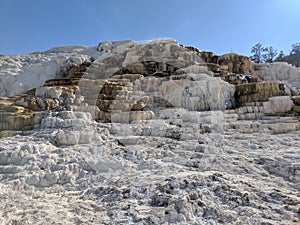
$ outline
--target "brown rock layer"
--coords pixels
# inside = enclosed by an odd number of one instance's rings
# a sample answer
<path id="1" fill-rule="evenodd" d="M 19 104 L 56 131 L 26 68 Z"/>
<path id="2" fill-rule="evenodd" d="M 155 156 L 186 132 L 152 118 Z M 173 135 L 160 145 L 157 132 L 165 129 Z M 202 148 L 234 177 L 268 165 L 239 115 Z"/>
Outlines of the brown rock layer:
<path id="1" fill-rule="evenodd" d="M 236 85 L 235 97 L 238 105 L 244 105 L 245 103 L 252 102 L 259 102 L 268 101 L 269 97 L 278 96 L 282 96 L 286 95 L 284 91 L 284 85 L 279 83 L 246 83 L 244 84 Z"/>
<path id="2" fill-rule="evenodd" d="M 66 77 L 69 78 L 81 78 L 84 74 L 88 68 L 91 64 L 91 62 L 85 62 L 83 63 L 78 65 L 74 65 L 69 69 L 68 70 L 66 74 Z"/>
<path id="3" fill-rule="evenodd" d="M 249 58 L 245 56 L 240 55 L 233 53 L 229 53 L 231 54 L 226 54 L 219 57 L 218 58 L 218 63 L 221 67 L 222 66 L 224 65 L 228 67 L 228 72 L 233 73 L 243 74 L 247 75 L 252 73 L 253 69 L 253 64 Z"/>
<path id="4" fill-rule="evenodd" d="M 235 53 L 225 54 L 221 56 L 216 55 L 212 52 L 201 52 L 201 56 L 204 61 L 204 62 L 209 63 L 217 64 L 223 68 L 227 68 L 225 69 L 230 73 L 234 73 L 247 75 L 252 74 L 253 68 L 253 64 L 249 58 L 245 56 L 239 55 Z"/>

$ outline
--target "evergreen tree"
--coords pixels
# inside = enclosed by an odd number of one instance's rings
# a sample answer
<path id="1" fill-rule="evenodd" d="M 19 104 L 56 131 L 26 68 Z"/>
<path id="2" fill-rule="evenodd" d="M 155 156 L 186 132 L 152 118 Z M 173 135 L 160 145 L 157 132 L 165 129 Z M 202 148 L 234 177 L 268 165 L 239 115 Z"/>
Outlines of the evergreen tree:
<path id="1" fill-rule="evenodd" d="M 251 49 L 252 56 L 251 54 L 250 59 L 256 63 L 262 63 L 266 62 L 270 63 L 274 61 L 281 62 L 287 62 L 297 67 L 300 67 L 300 42 L 298 42 L 293 44 L 290 53 L 291 54 L 285 55 L 283 51 L 279 51 L 279 55 L 277 50 L 271 46 L 269 47 L 263 47 L 261 43 L 258 43 L 254 45 Z"/>
<path id="2" fill-rule="evenodd" d="M 292 46 L 292 51 L 291 49 L 290 55 L 297 54 L 299 54 L 300 52 L 300 43 L 294 43 Z"/>
<path id="3" fill-rule="evenodd" d="M 285 56 L 285 61 L 297 67 L 300 67 L 300 43 L 296 43 L 292 45 L 292 48 L 289 55 Z"/>
<path id="4" fill-rule="evenodd" d="M 281 50 L 275 60 L 275 61 L 280 62 L 284 62 L 285 60 L 285 55 L 283 51 Z"/>
<path id="5" fill-rule="evenodd" d="M 278 51 L 274 48 L 271 46 L 269 47 L 263 48 L 264 53 L 265 52 L 262 56 L 263 56 L 264 62 L 270 63 L 274 61 L 275 58 L 278 53 Z"/>
<path id="6" fill-rule="evenodd" d="M 250 59 L 256 63 L 263 63 L 263 54 L 264 48 L 261 43 L 258 43 L 254 45 L 251 49 L 252 56 L 251 54 Z"/>

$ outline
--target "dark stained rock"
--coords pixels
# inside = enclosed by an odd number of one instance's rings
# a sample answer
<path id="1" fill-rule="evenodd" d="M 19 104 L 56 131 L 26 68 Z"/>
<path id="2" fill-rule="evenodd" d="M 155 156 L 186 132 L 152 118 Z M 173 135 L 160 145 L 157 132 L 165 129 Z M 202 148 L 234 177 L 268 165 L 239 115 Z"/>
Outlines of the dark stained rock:
<path id="1" fill-rule="evenodd" d="M 246 83 L 248 83 L 248 81 L 245 76 L 233 73 L 228 73 L 225 75 L 221 76 L 221 79 L 229 83 L 234 85 L 238 85 Z"/>
<path id="2" fill-rule="evenodd" d="M 300 106 L 293 106 L 293 107 L 292 111 L 300 115 Z"/>
<path id="3" fill-rule="evenodd" d="M 294 104 L 298 106 L 300 106 L 300 96 L 296 96 L 292 98 Z"/>
<path id="4" fill-rule="evenodd" d="M 79 78 L 60 78 L 56 79 L 52 79 L 45 82 L 44 86 L 65 86 L 74 85 L 78 85 L 78 84 L 80 80 Z"/>
<path id="5" fill-rule="evenodd" d="M 66 75 L 67 78 L 81 78 L 84 74 L 88 68 L 91 64 L 91 62 L 85 62 L 79 65 L 74 65 L 70 68 L 67 70 Z"/>
<path id="6" fill-rule="evenodd" d="M 212 52 L 210 52 L 202 51 L 201 53 L 201 57 L 205 63 L 212 63 L 217 64 L 218 62 L 218 56 L 216 55 Z"/>
<path id="7" fill-rule="evenodd" d="M 191 46 L 184 46 L 185 48 L 191 51 L 193 51 L 199 53 L 200 53 L 200 50 L 198 48 Z"/>
<path id="8" fill-rule="evenodd" d="M 268 101 L 269 97 L 278 96 L 282 96 L 286 95 L 284 91 L 284 84 L 267 82 L 269 83 L 248 83 L 237 85 L 236 86 L 235 94 L 236 102 L 240 105 L 245 105 L 245 103 L 254 102 L 259 102 Z"/>
<path id="9" fill-rule="evenodd" d="M 140 62 L 135 62 L 124 67 L 118 71 L 114 73 L 114 75 L 133 74 L 138 74 L 146 76 L 151 76 L 149 75 L 156 76 L 168 76 L 166 75 L 174 74 L 177 69 L 180 69 L 174 65 L 162 62 L 163 61 L 142 61 Z"/>
<path id="10" fill-rule="evenodd" d="M 205 63 L 210 64 L 210 63 L 217 64 L 223 69 L 226 68 L 225 70 L 226 70 L 230 73 L 234 73 L 247 75 L 252 73 L 253 69 L 253 64 L 249 58 L 245 56 L 239 55 L 235 53 L 231 53 L 220 56 L 215 55 L 213 52 L 207 52 L 203 51 L 202 53 L 201 51 L 201 57 Z"/>
<path id="11" fill-rule="evenodd" d="M 239 55 L 235 53 L 229 53 L 231 54 L 226 54 L 219 57 L 218 58 L 218 63 L 220 66 L 224 65 L 228 66 L 228 72 L 233 73 L 235 73 L 247 75 L 252 73 L 253 69 L 253 64 L 249 58 L 245 56 Z"/>

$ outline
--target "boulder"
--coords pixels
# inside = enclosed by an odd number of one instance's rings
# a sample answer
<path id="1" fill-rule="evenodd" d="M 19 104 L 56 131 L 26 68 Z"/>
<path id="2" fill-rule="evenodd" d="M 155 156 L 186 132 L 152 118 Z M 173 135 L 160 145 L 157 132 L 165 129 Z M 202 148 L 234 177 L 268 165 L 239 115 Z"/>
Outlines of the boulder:
<path id="1" fill-rule="evenodd" d="M 274 97 L 270 97 L 268 101 L 263 103 L 263 107 L 264 113 L 268 114 L 272 114 L 285 113 L 291 111 L 294 105 L 289 96 L 278 96 Z"/>
<path id="2" fill-rule="evenodd" d="M 182 108 L 195 111 L 220 110 L 233 107 L 234 103 L 234 86 L 227 83 L 218 78 L 211 77 L 205 74 L 198 75 L 199 80 L 195 81 L 187 80 L 175 80 L 167 81 L 163 82 L 159 88 L 160 97 L 170 103 L 173 107 Z"/>

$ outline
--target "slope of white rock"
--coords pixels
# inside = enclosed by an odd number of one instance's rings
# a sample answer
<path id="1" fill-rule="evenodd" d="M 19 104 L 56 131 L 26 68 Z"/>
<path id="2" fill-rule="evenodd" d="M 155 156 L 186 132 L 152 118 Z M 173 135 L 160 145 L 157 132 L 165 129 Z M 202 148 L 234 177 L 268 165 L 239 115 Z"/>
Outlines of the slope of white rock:
<path id="1" fill-rule="evenodd" d="M 198 124 L 223 124 L 222 112 L 200 112 L 197 119 L 187 111 L 179 111 L 184 119 L 181 126 L 171 124 L 175 122 L 171 112 L 162 112 L 161 118 L 169 118 L 157 120 L 136 122 L 131 124 L 95 124 L 87 114 L 64 111 L 52 115 L 44 114 L 41 118 L 40 128 L 19 136 L 0 139 L 0 196 L 1 200 L 0 211 L 0 223 L 6 224 L 187 224 L 299 224 L 300 189 L 299 164 L 299 132 L 274 135 L 265 132 L 253 133 L 226 132 L 222 134 L 217 130 L 211 133 L 202 133 Z M 88 127 L 90 135 L 85 131 Z"/>
<path id="2" fill-rule="evenodd" d="M 254 72 L 254 74 L 261 78 L 261 79 L 266 81 L 270 81 L 285 82 L 283 83 L 289 84 L 298 88 L 300 88 L 300 69 L 287 63 L 288 62 L 272 62 L 274 63 L 260 64 L 255 66 L 256 68 Z"/>
<path id="3" fill-rule="evenodd" d="M 93 58 L 100 57 L 101 53 L 97 51 L 97 47 L 69 46 L 64 47 L 57 47 L 44 52 L 40 52 L 24 55 L 4 56 L 0 56 L 0 96 L 13 96 L 43 85 L 45 81 L 63 76 L 65 71 L 73 64 L 80 64 L 86 61 L 89 61 Z"/>

